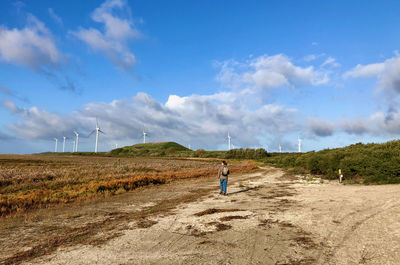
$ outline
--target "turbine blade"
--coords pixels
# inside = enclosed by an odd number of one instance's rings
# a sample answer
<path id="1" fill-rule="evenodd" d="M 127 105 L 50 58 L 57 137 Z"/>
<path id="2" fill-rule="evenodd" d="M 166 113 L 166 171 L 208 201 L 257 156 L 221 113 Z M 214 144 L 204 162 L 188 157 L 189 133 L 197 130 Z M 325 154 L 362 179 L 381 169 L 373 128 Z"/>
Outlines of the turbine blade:
<path id="1" fill-rule="evenodd" d="M 96 130 L 94 130 L 86 137 L 90 137 L 94 132 L 95 134 Z"/>
<path id="2" fill-rule="evenodd" d="M 99 128 L 99 132 L 100 132 L 104 134 L 106 134 L 101 130 Z"/>

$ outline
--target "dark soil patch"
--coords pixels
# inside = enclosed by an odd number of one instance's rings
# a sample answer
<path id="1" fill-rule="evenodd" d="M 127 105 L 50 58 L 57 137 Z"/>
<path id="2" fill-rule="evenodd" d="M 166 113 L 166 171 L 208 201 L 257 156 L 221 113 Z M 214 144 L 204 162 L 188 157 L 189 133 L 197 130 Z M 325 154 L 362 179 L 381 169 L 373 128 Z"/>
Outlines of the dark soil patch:
<path id="1" fill-rule="evenodd" d="M 191 235 L 197 237 L 202 237 L 206 235 L 206 232 L 200 231 L 198 229 L 195 229 L 191 230 L 190 236 Z"/>
<path id="2" fill-rule="evenodd" d="M 282 197 L 294 196 L 296 193 L 288 191 L 289 190 L 273 190 L 271 191 L 270 191 L 269 195 L 261 197 L 263 199 L 272 199 Z"/>
<path id="3" fill-rule="evenodd" d="M 137 225 L 140 228 L 148 228 L 152 226 L 157 223 L 157 221 L 146 219 L 148 218 L 142 218 L 138 220 Z"/>
<path id="4" fill-rule="evenodd" d="M 319 247 L 315 243 L 310 237 L 305 235 L 303 235 L 293 238 L 293 240 L 306 249 L 313 249 Z"/>
<path id="5" fill-rule="evenodd" d="M 263 219 L 265 220 L 261 220 L 259 224 L 259 226 L 264 226 L 271 227 L 272 224 L 274 224 L 278 223 L 278 220 L 268 219 Z"/>
<path id="6" fill-rule="evenodd" d="M 241 216 L 235 215 L 237 216 L 229 216 L 223 217 L 218 220 L 222 221 L 229 221 L 235 219 L 248 219 L 248 216 Z"/>
<path id="7" fill-rule="evenodd" d="M 221 231 L 228 230 L 232 228 L 232 226 L 227 224 L 220 223 L 216 225 L 217 231 Z"/>
<path id="8" fill-rule="evenodd" d="M 300 179 L 297 176 L 297 175 L 292 174 L 288 173 L 286 173 L 281 176 L 282 177 L 277 178 L 278 180 L 287 181 L 295 181 Z"/>
<path id="9" fill-rule="evenodd" d="M 213 208 L 209 209 L 199 212 L 193 215 L 199 217 L 201 216 L 213 214 L 218 213 L 225 212 L 229 212 L 242 211 L 239 209 L 220 209 Z"/>

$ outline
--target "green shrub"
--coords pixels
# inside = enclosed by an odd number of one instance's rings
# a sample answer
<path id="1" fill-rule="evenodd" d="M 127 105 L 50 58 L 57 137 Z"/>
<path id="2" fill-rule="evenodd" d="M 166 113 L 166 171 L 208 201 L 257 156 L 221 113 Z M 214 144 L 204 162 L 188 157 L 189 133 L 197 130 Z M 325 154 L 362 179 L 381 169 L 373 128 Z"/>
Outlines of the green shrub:
<path id="1" fill-rule="evenodd" d="M 317 152 L 299 153 L 274 153 L 264 158 L 264 162 L 278 167 L 296 169 L 301 170 L 305 169 L 310 173 L 320 175 L 328 179 L 334 179 L 338 177 L 338 170 L 341 169 L 347 183 L 357 183 L 361 180 L 366 184 L 381 184 L 400 183 L 400 140 L 379 144 L 366 144 L 358 143 L 343 148 L 333 149 L 328 149 Z"/>

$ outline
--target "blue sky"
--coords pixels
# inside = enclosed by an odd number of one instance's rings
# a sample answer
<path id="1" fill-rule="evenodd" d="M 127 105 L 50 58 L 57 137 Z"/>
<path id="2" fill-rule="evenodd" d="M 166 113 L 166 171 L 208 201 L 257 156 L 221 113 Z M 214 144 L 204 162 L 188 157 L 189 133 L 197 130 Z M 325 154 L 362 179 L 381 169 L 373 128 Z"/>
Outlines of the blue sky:
<path id="1" fill-rule="evenodd" d="M 54 150 L 54 138 L 69 137 L 66 150 L 72 149 L 73 129 L 81 133 L 79 150 L 94 150 L 94 137 L 85 137 L 94 129 L 96 116 L 105 135 L 101 135 L 99 150 L 104 151 L 111 149 L 113 145 L 130 145 L 141 141 L 141 132 L 145 127 L 150 141 L 176 141 L 194 149 L 203 148 L 212 150 L 228 148 L 226 137 L 229 130 L 235 147 L 263 147 L 276 152 L 280 144 L 284 151 L 296 151 L 298 137 L 302 138 L 302 150 L 306 151 L 337 147 L 359 142 L 380 142 L 397 139 L 400 132 L 400 114 L 398 110 L 400 87 L 400 16 L 400 3 L 396 1 L 135 1 L 112 0 L 103 1 L 1 1 L 0 8 L 0 153 L 28 153 Z"/>

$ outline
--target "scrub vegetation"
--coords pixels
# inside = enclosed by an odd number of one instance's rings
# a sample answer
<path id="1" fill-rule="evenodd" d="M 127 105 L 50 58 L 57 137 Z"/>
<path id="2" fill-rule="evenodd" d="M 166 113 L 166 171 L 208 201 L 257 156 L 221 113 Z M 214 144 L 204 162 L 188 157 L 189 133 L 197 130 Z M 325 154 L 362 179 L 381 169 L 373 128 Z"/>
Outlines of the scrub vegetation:
<path id="1" fill-rule="evenodd" d="M 243 149 L 234 149 L 227 151 L 207 151 L 203 149 L 193 150 L 187 148 L 175 142 L 161 142 L 159 143 L 155 143 L 137 144 L 114 149 L 108 152 L 101 152 L 97 153 L 91 152 L 61 153 L 41 153 L 44 155 L 56 155 L 63 156 L 67 155 L 82 156 L 95 156 L 118 157 L 163 157 L 180 158 L 178 157 L 187 158 L 208 158 L 231 159 L 261 159 L 268 156 L 267 150 L 261 148 L 257 149 L 249 149 L 251 148 Z"/>
<path id="2" fill-rule="evenodd" d="M 267 164 L 287 169 L 291 172 L 296 173 L 308 173 L 318 175 L 328 179 L 333 179 L 338 178 L 338 170 L 341 169 L 345 182 L 350 183 L 377 184 L 385 184 L 400 183 L 400 141 L 396 140 L 381 144 L 365 144 L 359 143 L 342 148 L 332 149 L 328 149 L 317 152 L 299 153 L 274 153 L 263 159 Z"/>
<path id="3" fill-rule="evenodd" d="M 0 216 L 5 216 L 35 208 L 47 207 L 47 206 L 119 194 L 152 184 L 163 184 L 179 179 L 215 176 L 220 162 L 213 160 L 180 159 L 172 158 L 142 158 L 89 156 L 47 155 L 0 155 Z M 236 161 L 230 164 L 231 172 L 238 173 L 251 171 L 257 167 L 253 163 Z"/>

